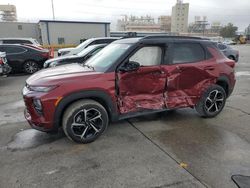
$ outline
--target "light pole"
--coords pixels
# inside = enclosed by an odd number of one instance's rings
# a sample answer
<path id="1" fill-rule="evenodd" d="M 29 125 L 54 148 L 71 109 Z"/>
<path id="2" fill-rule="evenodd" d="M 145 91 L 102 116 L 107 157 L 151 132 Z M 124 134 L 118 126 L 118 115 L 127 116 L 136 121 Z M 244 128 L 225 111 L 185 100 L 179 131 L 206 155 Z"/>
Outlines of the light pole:
<path id="1" fill-rule="evenodd" d="M 53 20 L 55 20 L 54 5 L 54 4 L 53 0 L 51 0 L 52 10 L 53 16 Z"/>

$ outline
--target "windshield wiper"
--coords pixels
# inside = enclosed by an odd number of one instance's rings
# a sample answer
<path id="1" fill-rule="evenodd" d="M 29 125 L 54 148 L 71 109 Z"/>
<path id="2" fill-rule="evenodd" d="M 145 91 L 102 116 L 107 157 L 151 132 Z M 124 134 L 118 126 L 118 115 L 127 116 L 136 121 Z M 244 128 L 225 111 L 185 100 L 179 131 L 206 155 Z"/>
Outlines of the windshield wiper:
<path id="1" fill-rule="evenodd" d="M 95 71 L 95 68 L 92 66 L 85 64 L 82 65 L 84 66 Z"/>

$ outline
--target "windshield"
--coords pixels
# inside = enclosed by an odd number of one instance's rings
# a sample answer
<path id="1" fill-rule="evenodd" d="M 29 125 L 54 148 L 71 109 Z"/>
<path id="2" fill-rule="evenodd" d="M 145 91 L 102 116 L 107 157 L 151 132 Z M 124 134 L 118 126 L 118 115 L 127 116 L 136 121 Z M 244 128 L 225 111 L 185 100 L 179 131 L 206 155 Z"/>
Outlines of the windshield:
<path id="1" fill-rule="evenodd" d="M 80 52 L 93 41 L 93 39 L 89 39 L 85 41 L 80 44 L 69 53 L 69 55 L 72 54 L 78 54 Z"/>
<path id="2" fill-rule="evenodd" d="M 82 49 L 86 47 L 88 45 L 93 41 L 93 39 L 89 39 L 87 40 L 86 40 L 77 46 L 76 49 Z"/>
<path id="3" fill-rule="evenodd" d="M 81 51 L 82 52 L 77 53 L 77 57 L 78 56 L 82 57 L 86 55 L 94 49 L 97 47 L 95 46 L 90 46 L 86 48 Z"/>
<path id="4" fill-rule="evenodd" d="M 99 72 L 105 72 L 121 55 L 125 53 L 125 51 L 132 45 L 128 44 L 110 44 L 102 50 L 101 51 L 86 62 L 86 66 L 89 66 L 95 68 L 93 69 Z"/>

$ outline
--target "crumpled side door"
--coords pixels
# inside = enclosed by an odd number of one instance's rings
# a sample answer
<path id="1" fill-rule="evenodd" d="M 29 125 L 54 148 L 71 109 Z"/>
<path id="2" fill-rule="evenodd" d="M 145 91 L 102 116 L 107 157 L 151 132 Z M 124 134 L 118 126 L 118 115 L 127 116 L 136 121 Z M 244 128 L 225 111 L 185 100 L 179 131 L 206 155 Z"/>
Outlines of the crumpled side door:
<path id="1" fill-rule="evenodd" d="M 164 97 L 163 95 L 165 87 L 166 81 L 166 75 L 162 70 L 162 66 L 151 66 L 147 67 L 140 67 L 137 71 L 121 73 L 121 72 L 117 73 L 119 89 L 118 104 L 121 113 L 126 113 L 152 109 L 152 110 L 163 109 L 165 106 Z"/>
<path id="2" fill-rule="evenodd" d="M 219 75 L 219 71 L 217 65 L 216 59 L 212 57 L 206 60 L 204 56 L 204 60 L 200 60 L 195 62 L 186 62 L 174 64 L 173 62 L 169 65 L 165 65 L 163 68 L 166 73 L 167 77 L 166 89 L 164 94 L 165 96 L 166 107 L 170 109 L 177 108 L 187 107 L 191 107 L 195 105 L 198 101 L 203 93 L 210 85 L 215 83 Z"/>

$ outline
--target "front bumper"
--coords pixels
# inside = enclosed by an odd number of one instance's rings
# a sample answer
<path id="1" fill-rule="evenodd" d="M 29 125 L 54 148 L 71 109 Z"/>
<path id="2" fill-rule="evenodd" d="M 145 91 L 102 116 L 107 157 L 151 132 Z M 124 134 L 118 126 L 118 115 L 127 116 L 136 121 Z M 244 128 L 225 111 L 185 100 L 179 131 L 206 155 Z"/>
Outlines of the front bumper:
<path id="1" fill-rule="evenodd" d="M 0 66 L 0 75 L 7 75 L 11 72 L 12 68 L 7 64 L 3 64 L 5 65 Z"/>
<path id="2" fill-rule="evenodd" d="M 55 109 L 54 100 L 44 100 L 43 97 L 44 94 L 32 92 L 27 91 L 27 88 L 24 88 L 23 91 L 23 97 L 25 105 L 24 116 L 32 128 L 45 132 L 53 132 L 57 131 L 57 129 L 54 125 L 54 111 Z M 33 100 L 38 98 L 41 99 L 43 104 L 43 111 L 44 112 L 40 113 L 35 109 L 34 105 Z"/>
<path id="3" fill-rule="evenodd" d="M 53 132 L 57 131 L 50 122 L 45 122 L 44 120 L 33 118 L 33 117 L 30 113 L 26 107 L 24 111 L 24 116 L 26 120 L 27 120 L 31 127 L 37 130 L 45 132 Z"/>

